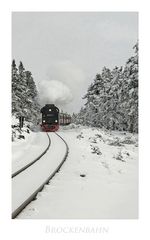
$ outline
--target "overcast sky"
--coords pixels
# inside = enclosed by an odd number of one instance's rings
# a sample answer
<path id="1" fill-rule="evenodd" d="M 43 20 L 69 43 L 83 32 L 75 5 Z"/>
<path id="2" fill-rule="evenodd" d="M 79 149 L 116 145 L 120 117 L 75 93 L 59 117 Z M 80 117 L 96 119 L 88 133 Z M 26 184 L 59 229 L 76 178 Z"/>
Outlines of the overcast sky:
<path id="1" fill-rule="evenodd" d="M 34 12 L 18 12 L 12 14 L 12 58 L 14 58 L 18 64 L 21 59 L 26 69 L 31 71 L 40 92 L 41 100 L 42 104 L 49 102 L 53 102 L 65 110 L 70 111 L 78 111 L 83 103 L 82 98 L 87 89 L 89 84 L 98 72 L 105 66 L 112 69 L 115 66 L 125 65 L 126 60 L 134 53 L 132 48 L 137 41 L 138 37 L 138 14 L 131 12 L 98 12 L 94 13 L 86 12 L 75 13 L 69 12 L 70 13 Z"/>

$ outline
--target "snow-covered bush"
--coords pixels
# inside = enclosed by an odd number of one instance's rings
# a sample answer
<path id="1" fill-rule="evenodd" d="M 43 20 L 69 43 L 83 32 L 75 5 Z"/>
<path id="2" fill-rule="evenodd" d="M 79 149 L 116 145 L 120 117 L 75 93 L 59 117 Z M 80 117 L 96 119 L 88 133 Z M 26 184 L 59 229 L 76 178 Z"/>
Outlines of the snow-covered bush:
<path id="1" fill-rule="evenodd" d="M 82 131 L 78 136 L 77 134 L 77 139 L 81 140 L 79 139 L 84 138 L 83 133 Z"/>
<path id="2" fill-rule="evenodd" d="M 126 162 L 121 151 L 120 150 L 116 156 L 114 156 L 115 159 L 121 161 L 122 162 Z"/>
<path id="3" fill-rule="evenodd" d="M 135 144 L 135 139 L 134 141 L 131 137 L 127 137 L 122 140 L 121 141 L 122 144 Z"/>
<path id="4" fill-rule="evenodd" d="M 117 138 L 109 139 L 108 139 L 106 143 L 109 145 L 114 146 L 122 146 L 122 144 L 119 138 L 115 137 Z"/>
<path id="5" fill-rule="evenodd" d="M 30 134 L 30 123 L 26 121 L 25 120 L 23 128 L 20 129 L 19 124 L 19 119 L 17 117 L 13 116 L 12 119 L 12 127 L 11 125 L 12 129 L 12 140 L 13 142 L 17 140 L 18 139 L 25 139 L 27 134 Z"/>
<path id="6" fill-rule="evenodd" d="M 99 148 L 100 147 L 91 145 L 92 153 L 99 155 L 102 155 L 102 153 Z"/>

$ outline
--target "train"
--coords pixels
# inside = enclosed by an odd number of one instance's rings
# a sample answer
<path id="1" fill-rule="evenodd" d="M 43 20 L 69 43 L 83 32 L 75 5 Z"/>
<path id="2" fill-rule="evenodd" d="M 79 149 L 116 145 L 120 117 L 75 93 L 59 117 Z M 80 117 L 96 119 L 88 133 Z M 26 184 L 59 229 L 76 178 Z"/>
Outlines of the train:
<path id="1" fill-rule="evenodd" d="M 54 132 L 58 130 L 60 125 L 64 126 L 65 125 L 69 125 L 71 122 L 71 117 L 70 115 L 66 113 L 60 112 L 59 108 L 57 107 L 53 104 L 47 104 L 42 108 L 41 109 L 42 117 L 42 121 L 41 126 L 42 130 L 48 132 Z"/>

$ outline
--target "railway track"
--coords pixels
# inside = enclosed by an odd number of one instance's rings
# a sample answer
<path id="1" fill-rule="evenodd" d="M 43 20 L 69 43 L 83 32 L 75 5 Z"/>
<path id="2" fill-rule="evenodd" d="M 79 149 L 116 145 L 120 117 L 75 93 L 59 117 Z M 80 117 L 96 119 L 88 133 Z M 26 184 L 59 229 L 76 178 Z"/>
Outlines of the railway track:
<path id="1" fill-rule="evenodd" d="M 46 153 L 50 146 L 51 142 L 51 140 L 48 134 L 47 133 L 48 141 L 48 145 L 44 151 L 36 158 L 32 161 L 27 164 L 18 170 L 12 173 L 11 178 L 12 176 L 12 178 L 16 176 L 29 167 L 37 161 Z"/>
<path id="2" fill-rule="evenodd" d="M 39 192 L 43 189 L 44 185 L 48 183 L 54 176 L 59 170 L 66 159 L 68 154 L 69 150 L 68 146 L 64 139 L 57 133 L 50 133 L 48 134 L 49 142 L 49 146 L 47 150 L 43 152 L 43 154 L 34 160 L 30 165 L 23 169 L 20 169 L 20 172 L 13 176 L 12 181 L 12 219 L 16 218 L 19 213 L 33 200 L 34 200 L 38 192 Z"/>

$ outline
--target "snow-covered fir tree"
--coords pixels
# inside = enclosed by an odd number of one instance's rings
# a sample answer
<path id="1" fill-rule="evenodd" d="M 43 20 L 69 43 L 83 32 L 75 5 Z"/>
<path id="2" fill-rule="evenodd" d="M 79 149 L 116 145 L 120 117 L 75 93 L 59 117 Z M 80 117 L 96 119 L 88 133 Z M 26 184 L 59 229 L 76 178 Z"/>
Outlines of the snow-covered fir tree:
<path id="1" fill-rule="evenodd" d="M 38 99 L 38 92 L 34 81 L 31 72 L 25 70 L 25 69 L 22 62 L 19 63 L 19 66 L 17 70 L 16 64 L 14 59 L 12 62 L 12 112 L 13 116 L 19 117 L 20 116 L 25 116 L 25 119 L 35 124 L 38 120 L 40 115 L 40 107 Z"/>
<path id="2" fill-rule="evenodd" d="M 133 132 L 138 132 L 138 42 L 134 47 L 135 51 L 135 55 L 128 59 L 124 67 L 115 67 L 112 71 L 108 68 L 104 67 L 101 74 L 97 74 L 94 80 L 90 85 L 85 96 L 83 97 L 86 101 L 85 106 L 81 108 L 80 112 L 75 116 L 76 122 L 81 124 L 86 125 L 98 127 L 104 127 L 108 129 L 115 130 L 121 130 Z"/>
<path id="3" fill-rule="evenodd" d="M 122 88 L 121 103 L 121 107 L 124 113 L 125 121 L 126 127 L 127 125 L 127 130 L 133 132 L 137 132 L 138 130 L 138 45 L 137 43 L 134 47 L 135 51 L 135 55 L 130 58 L 129 59 L 126 64 L 124 69 L 123 76 L 123 81 Z"/>
<path id="4" fill-rule="evenodd" d="M 19 109 L 19 104 L 21 97 L 18 90 L 18 81 L 19 83 L 18 74 L 18 70 L 16 66 L 15 60 L 13 60 L 12 63 L 12 114 L 16 114 L 14 113 L 19 112 L 20 108 Z"/>

